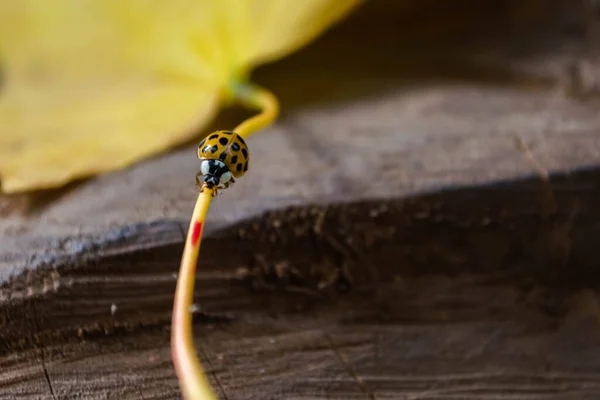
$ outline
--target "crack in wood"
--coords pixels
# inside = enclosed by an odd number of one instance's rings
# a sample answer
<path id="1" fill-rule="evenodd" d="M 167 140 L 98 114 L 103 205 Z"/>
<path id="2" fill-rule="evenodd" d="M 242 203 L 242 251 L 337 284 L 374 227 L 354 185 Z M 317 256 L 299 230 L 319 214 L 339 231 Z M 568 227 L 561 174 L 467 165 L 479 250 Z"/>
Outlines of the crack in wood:
<path id="1" fill-rule="evenodd" d="M 343 367 L 346 372 L 350 375 L 362 392 L 364 392 L 369 400 L 376 400 L 375 394 L 371 391 L 369 387 L 357 372 L 353 365 L 345 358 L 340 349 L 338 348 L 329 334 L 321 328 L 321 331 L 323 335 L 337 359 Z"/>
<path id="2" fill-rule="evenodd" d="M 210 359 L 204 350 L 202 346 L 203 345 L 198 345 L 197 347 L 200 352 L 203 356 L 203 358 L 206 362 L 208 365 L 210 369 L 210 374 L 213 378 L 216 383 L 216 384 L 219 389 L 225 400 L 228 400 L 228 396 L 223 385 L 222 384 L 215 370 L 211 360 Z"/>
<path id="3" fill-rule="evenodd" d="M 36 346 L 39 352 L 40 364 L 49 390 L 53 400 L 57 400 L 53 385 L 47 369 L 45 351 L 45 346 L 40 342 L 36 342 Z M 35 326 L 37 331 L 41 331 L 38 317 L 39 319 L 37 308 L 34 300 L 31 305 L 31 309 L 33 313 L 33 322 Z"/>

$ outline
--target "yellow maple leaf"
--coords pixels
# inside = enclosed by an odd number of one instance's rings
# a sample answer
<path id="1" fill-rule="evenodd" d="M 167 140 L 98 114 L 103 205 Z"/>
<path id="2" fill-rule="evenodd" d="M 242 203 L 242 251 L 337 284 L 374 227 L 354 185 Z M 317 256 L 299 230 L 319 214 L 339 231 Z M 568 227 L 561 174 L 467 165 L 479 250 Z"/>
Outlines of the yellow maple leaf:
<path id="1" fill-rule="evenodd" d="M 217 112 L 230 88 L 245 80 L 253 67 L 278 59 L 306 44 L 363 0 L 126 0 L 0 0 L 0 49 L 3 77 L 0 99 L 0 175 L 3 191 L 7 193 L 60 186 L 75 179 L 124 167 L 193 137 Z"/>

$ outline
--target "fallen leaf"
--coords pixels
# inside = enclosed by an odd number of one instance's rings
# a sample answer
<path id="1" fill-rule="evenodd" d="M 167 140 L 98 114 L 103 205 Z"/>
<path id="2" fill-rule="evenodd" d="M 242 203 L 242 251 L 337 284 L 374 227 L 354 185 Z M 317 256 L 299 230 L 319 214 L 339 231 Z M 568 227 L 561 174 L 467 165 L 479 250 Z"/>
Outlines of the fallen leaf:
<path id="1" fill-rule="evenodd" d="M 3 191 L 9 193 L 61 186 L 75 179 L 119 169 L 190 139 L 210 121 L 226 98 L 227 88 L 246 79 L 254 66 L 284 57 L 309 42 L 363 0 L 174 0 L 169 2 L 154 0 L 0 0 L 0 45 L 3 79 L 0 95 L 0 173 Z"/>

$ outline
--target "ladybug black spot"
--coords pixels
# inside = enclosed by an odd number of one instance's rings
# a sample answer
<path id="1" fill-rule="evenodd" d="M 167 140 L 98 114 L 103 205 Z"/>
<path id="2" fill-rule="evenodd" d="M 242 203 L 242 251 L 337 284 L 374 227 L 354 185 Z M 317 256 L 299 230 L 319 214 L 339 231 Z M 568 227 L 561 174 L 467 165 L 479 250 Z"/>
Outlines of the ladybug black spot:
<path id="1" fill-rule="evenodd" d="M 235 155 L 231 158 L 231 163 L 233 164 L 237 163 L 238 157 L 239 156 Z"/>
<path id="2" fill-rule="evenodd" d="M 202 151 L 204 153 L 208 152 L 211 148 L 211 147 L 212 146 L 208 145 L 207 146 L 206 145 Z"/>
<path id="3" fill-rule="evenodd" d="M 242 163 L 238 163 L 240 164 L 237 164 L 236 169 L 239 173 L 241 171 L 243 166 Z"/>
<path id="4" fill-rule="evenodd" d="M 219 140 L 219 143 L 222 145 L 226 145 L 228 143 L 228 139 L 223 137 L 222 136 Z"/>
<path id="5" fill-rule="evenodd" d="M 205 139 L 201 141 L 198 147 L 201 148 L 205 145 L 206 141 L 206 139 Z"/>
<path id="6" fill-rule="evenodd" d="M 240 145 L 237 143 L 233 143 L 232 146 L 231 146 L 234 151 L 239 151 L 240 149 Z"/>
<path id="7" fill-rule="evenodd" d="M 240 136 L 238 135 L 237 137 L 243 145 L 246 145 L 244 139 Z"/>
<path id="8" fill-rule="evenodd" d="M 246 162 L 244 166 L 244 171 L 245 173 L 248 169 L 248 162 Z"/>
<path id="9" fill-rule="evenodd" d="M 212 140 L 218 138 L 219 135 L 218 134 L 214 134 L 212 135 L 207 139 Z"/>
<path id="10" fill-rule="evenodd" d="M 248 153 L 245 147 L 244 149 L 243 147 L 242 152 L 242 153 L 245 159 L 249 158 L 248 157 Z"/>
<path id="11" fill-rule="evenodd" d="M 227 153 L 228 152 L 224 151 L 220 154 L 219 158 L 221 161 L 225 161 L 227 157 Z"/>
<path id="12" fill-rule="evenodd" d="M 215 144 L 210 150 L 213 154 L 217 152 L 218 148 L 217 144 L 216 146 Z"/>
<path id="13" fill-rule="evenodd" d="M 231 131 L 222 131 L 221 133 L 228 135 L 232 135 L 234 133 Z"/>

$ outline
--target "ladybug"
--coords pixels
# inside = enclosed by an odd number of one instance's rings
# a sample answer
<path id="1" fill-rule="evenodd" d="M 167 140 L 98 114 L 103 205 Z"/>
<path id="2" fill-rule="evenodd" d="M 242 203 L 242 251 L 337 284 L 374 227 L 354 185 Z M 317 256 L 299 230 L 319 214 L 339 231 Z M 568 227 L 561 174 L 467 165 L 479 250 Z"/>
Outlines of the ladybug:
<path id="1" fill-rule="evenodd" d="M 196 175 L 196 179 L 199 186 L 214 190 L 216 195 L 218 189 L 222 189 L 227 188 L 235 182 L 234 178 L 240 178 L 248 169 L 249 154 L 247 145 L 242 137 L 233 131 L 220 130 L 213 133 L 200 142 L 197 152 L 198 156 L 201 161 L 200 170 Z"/>

